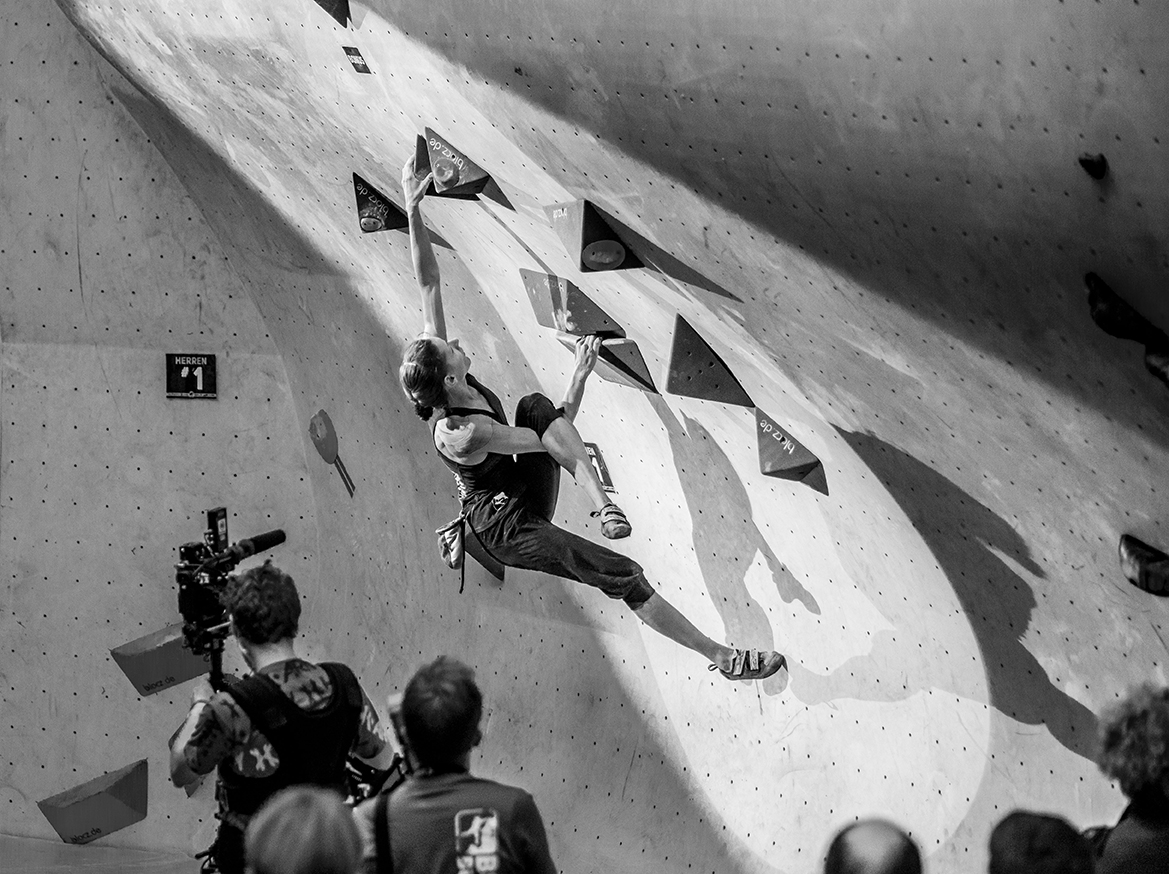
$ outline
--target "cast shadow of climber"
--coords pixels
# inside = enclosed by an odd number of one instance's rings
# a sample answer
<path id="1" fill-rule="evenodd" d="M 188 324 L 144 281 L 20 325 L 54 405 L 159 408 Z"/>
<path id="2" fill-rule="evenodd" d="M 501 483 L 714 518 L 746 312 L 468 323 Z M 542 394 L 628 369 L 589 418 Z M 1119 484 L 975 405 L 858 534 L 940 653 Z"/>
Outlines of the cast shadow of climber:
<path id="1" fill-rule="evenodd" d="M 1025 543 L 1009 524 L 933 468 L 874 436 L 840 430 L 840 434 L 887 489 L 930 550 L 958 598 L 979 646 L 992 708 L 1027 725 L 1043 726 L 1068 750 L 1088 759 L 1092 754 L 1097 720 L 1089 709 L 1059 689 L 1022 641 L 1037 602 L 1030 586 L 997 553 L 1008 556 L 1036 576 L 1044 576 Z M 792 671 L 792 688 L 804 703 L 842 698 L 889 701 L 905 699 L 925 688 L 963 685 L 949 680 L 951 672 L 934 672 L 917 654 L 917 633 L 909 628 L 876 635 L 870 652 L 849 660 L 825 677 L 797 668 Z M 887 606 L 875 586 L 865 593 L 886 616 L 904 615 L 890 594 Z M 977 689 L 951 688 L 954 694 L 975 699 Z"/>
<path id="2" fill-rule="evenodd" d="M 724 451 L 701 423 L 683 414 L 683 423 L 679 423 L 664 400 L 656 396 L 648 396 L 669 437 L 677 473 L 692 520 L 692 541 L 703 580 L 724 624 L 727 643 L 732 645 L 784 649 L 782 639 L 777 643 L 766 611 L 751 595 L 744 580 L 758 553 L 762 555 L 776 589 L 785 603 L 800 602 L 811 614 L 821 613 L 816 600 L 783 564 L 753 520 L 753 512 L 747 491 Z M 786 684 L 786 680 L 764 680 L 764 692 L 776 695 Z"/>

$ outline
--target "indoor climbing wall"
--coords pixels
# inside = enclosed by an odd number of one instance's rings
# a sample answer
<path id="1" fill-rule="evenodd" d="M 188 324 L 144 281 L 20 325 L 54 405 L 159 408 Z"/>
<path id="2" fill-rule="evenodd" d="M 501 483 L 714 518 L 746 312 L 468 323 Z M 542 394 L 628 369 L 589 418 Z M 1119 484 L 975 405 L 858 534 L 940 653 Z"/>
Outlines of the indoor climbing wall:
<path id="1" fill-rule="evenodd" d="M 1152 321 L 1165 326 L 1166 244 L 1164 13 L 1136 4 L 1067 3 L 938 11 L 927 4 L 851 4 L 811 16 L 797 3 L 629 9 L 607 16 L 565 4 L 361 5 L 272 2 L 261 12 L 214 0 L 189 9 L 143 0 L 8 6 L 5 152 L 31 171 L 5 181 L 3 531 L 15 539 L 4 625 L 14 660 L 4 697 L 16 743 L 3 781 L 9 832 L 51 836 L 36 802 L 148 756 L 149 815 L 104 842 L 191 852 L 207 844 L 208 786 L 189 800 L 165 785 L 165 739 L 181 717 L 185 686 L 139 700 L 107 650 L 175 621 L 170 565 L 175 544 L 198 536 L 202 508 L 228 503 L 235 538 L 281 526 L 290 540 L 272 553 L 302 584 L 308 654 L 348 660 L 377 699 L 399 688 L 417 663 L 446 651 L 476 663 L 490 706 L 477 771 L 531 788 L 546 816 L 555 859 L 567 870 L 804 871 L 814 869 L 832 832 L 857 816 L 881 812 L 911 828 L 936 872 L 981 868 L 990 825 L 1017 804 L 1060 811 L 1082 826 L 1114 818 L 1121 801 L 1090 764 L 1095 712 L 1137 679 L 1163 680 L 1163 607 L 1118 575 L 1114 544 L 1124 531 L 1164 545 L 1165 388 L 1143 370 L 1139 347 L 1105 336 L 1089 319 L 1080 277 L 1093 269 Z M 437 560 L 432 530 L 456 513 L 452 482 L 395 384 L 401 346 L 420 326 L 407 244 L 395 220 L 397 176 L 420 136 L 446 144 L 429 155 L 441 178 L 479 193 L 424 203 L 442 269 L 451 331 L 508 406 L 532 389 L 561 393 L 573 360 L 554 330 L 605 317 L 614 357 L 589 387 L 579 427 L 599 448 L 635 535 L 617 546 L 643 563 L 660 591 L 717 638 L 787 651 L 791 670 L 760 684 L 729 684 L 596 593 L 538 574 L 469 568 L 466 593 Z M 161 352 L 218 354 L 219 400 L 164 399 Z M 557 519 L 598 538 L 580 492 L 566 483 Z M 1082 151 L 1106 153 L 1110 174 L 1094 181 L 1075 162 Z M 820 463 L 785 469 L 769 440 Z M 610 267 L 616 238 L 631 260 Z"/>

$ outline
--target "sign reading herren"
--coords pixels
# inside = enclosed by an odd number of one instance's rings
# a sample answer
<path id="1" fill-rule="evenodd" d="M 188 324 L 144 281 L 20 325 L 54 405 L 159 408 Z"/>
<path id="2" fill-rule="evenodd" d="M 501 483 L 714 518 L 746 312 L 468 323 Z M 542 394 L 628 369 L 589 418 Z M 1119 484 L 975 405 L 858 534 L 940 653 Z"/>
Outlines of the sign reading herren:
<path id="1" fill-rule="evenodd" d="M 170 398 L 217 399 L 216 364 L 216 356 L 212 354 L 186 354 L 166 353 L 166 396 Z"/>

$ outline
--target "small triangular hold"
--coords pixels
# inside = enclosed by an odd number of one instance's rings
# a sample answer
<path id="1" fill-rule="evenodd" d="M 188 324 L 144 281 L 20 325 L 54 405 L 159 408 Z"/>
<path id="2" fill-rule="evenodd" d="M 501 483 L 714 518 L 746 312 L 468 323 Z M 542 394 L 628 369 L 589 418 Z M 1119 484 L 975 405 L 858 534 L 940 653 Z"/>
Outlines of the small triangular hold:
<path id="1" fill-rule="evenodd" d="M 349 0 L 314 0 L 323 9 L 339 24 L 343 27 L 347 27 L 351 17 Z"/>
<path id="2" fill-rule="evenodd" d="M 725 363 L 705 340 L 678 314 L 676 318 L 666 381 L 666 391 L 684 396 L 754 408 L 754 403 Z"/>
<path id="3" fill-rule="evenodd" d="M 405 214 L 388 198 L 372 185 L 357 174 L 353 172 L 353 180 L 360 226 L 363 233 L 373 233 L 379 231 L 404 228 L 408 226 L 408 220 Z"/>
<path id="4" fill-rule="evenodd" d="M 625 337 L 622 327 L 573 283 L 555 275 L 521 268 L 520 273 L 538 322 L 543 326 L 578 336 L 596 334 L 606 337 Z"/>
<path id="5" fill-rule="evenodd" d="M 468 157 L 431 129 L 425 128 L 425 142 L 428 166 L 433 175 L 435 193 L 439 195 L 467 195 L 480 193 L 491 180 L 491 176 Z M 416 154 L 416 172 L 421 172 L 418 159 Z"/>
<path id="6" fill-rule="evenodd" d="M 545 210 L 553 227 L 571 257 L 582 271 L 587 272 L 634 268 L 645 266 L 610 226 L 594 205 L 585 199 L 552 205 Z"/>
<path id="7" fill-rule="evenodd" d="M 603 339 L 595 369 L 596 374 L 607 381 L 633 388 L 653 394 L 658 393 L 648 368 L 635 341 L 627 337 Z M 575 349 L 576 337 L 560 333 L 557 339 L 570 351 Z"/>
<path id="8" fill-rule="evenodd" d="M 764 411 L 755 407 L 759 463 L 761 472 L 766 475 L 788 480 L 801 482 L 823 493 L 828 495 L 826 478 L 822 464 L 818 458 Z"/>

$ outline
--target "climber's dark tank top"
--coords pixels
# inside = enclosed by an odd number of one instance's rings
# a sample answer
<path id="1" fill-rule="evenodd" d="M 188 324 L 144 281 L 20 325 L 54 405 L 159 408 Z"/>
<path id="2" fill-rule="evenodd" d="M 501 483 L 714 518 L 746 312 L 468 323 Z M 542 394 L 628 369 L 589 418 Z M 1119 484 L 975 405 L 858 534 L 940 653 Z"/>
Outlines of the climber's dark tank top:
<path id="1" fill-rule="evenodd" d="M 502 493 L 505 497 L 497 500 L 497 506 L 503 502 L 517 497 L 524 485 L 524 480 L 519 474 L 514 457 L 506 454 L 489 453 L 486 459 L 476 465 L 462 465 L 448 458 L 435 445 L 436 450 L 444 463 L 454 474 L 458 485 L 459 497 L 465 509 L 471 509 L 484 502 L 494 500 Z M 447 409 L 447 416 L 487 415 L 504 425 L 508 423 L 503 407 L 498 397 L 469 373 L 466 378 L 468 385 L 475 389 L 492 406 L 490 411 L 478 408 L 467 408 L 455 407 Z M 442 419 L 435 419 L 431 429 L 433 444 L 435 431 Z"/>

